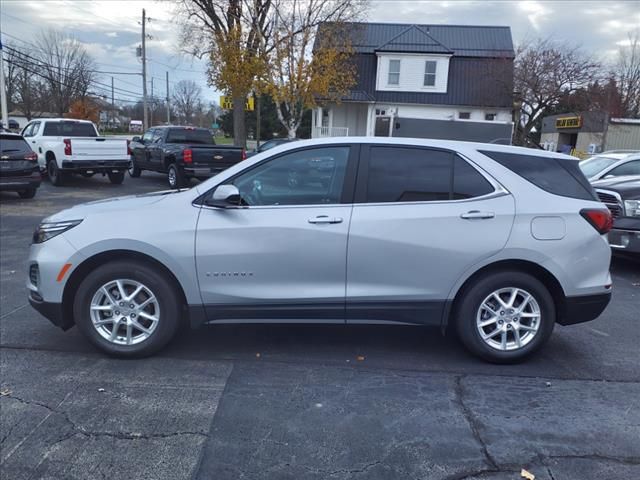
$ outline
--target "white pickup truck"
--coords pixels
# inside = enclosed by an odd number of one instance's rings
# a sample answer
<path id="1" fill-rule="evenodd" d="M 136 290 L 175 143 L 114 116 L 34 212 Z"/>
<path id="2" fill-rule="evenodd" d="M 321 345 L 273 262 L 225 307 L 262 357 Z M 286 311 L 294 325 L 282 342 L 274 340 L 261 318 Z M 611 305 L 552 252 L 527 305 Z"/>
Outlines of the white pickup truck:
<path id="1" fill-rule="evenodd" d="M 86 177 L 99 173 L 107 175 L 112 183 L 119 184 L 123 182 L 126 170 L 130 167 L 130 159 L 128 147 L 128 140 L 124 139 L 100 137 L 95 126 L 91 121 L 60 118 L 56 119 L 36 119 L 27 124 L 21 134 L 37 154 L 40 168 L 46 171 L 52 184 L 56 186 L 62 185 L 67 177 L 72 174 L 80 174 Z"/>

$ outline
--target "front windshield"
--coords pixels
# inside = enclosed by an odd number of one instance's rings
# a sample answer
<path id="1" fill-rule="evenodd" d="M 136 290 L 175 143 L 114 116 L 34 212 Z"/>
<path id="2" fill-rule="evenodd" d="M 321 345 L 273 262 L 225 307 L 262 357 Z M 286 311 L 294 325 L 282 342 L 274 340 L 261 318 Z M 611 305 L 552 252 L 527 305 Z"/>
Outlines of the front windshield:
<path id="1" fill-rule="evenodd" d="M 618 160 L 614 158 L 597 156 L 585 160 L 579 163 L 579 166 L 583 173 L 587 178 L 591 178 L 612 165 L 618 161 Z"/>

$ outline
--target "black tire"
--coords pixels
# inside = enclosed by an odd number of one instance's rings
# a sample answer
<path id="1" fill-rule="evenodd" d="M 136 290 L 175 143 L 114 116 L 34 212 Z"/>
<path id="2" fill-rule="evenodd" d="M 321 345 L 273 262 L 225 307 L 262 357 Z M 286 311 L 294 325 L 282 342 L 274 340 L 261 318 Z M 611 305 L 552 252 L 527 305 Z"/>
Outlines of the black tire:
<path id="1" fill-rule="evenodd" d="M 21 198 L 25 199 L 29 199 L 34 198 L 37 189 L 33 187 L 24 190 L 18 191 L 18 194 Z"/>
<path id="2" fill-rule="evenodd" d="M 454 310 L 454 322 L 459 337 L 464 345 L 474 354 L 492 363 L 514 363 L 524 359 L 532 354 L 546 343 L 554 328 L 556 317 L 555 305 L 552 296 L 544 285 L 534 277 L 526 273 L 515 271 L 502 271 L 487 274 L 475 280 L 472 284 L 462 292 Z M 480 308 L 487 296 L 503 288 L 515 288 L 524 290 L 531 295 L 538 304 L 540 313 L 538 330 L 527 343 L 512 350 L 503 350 L 492 346 L 481 337 L 476 320 Z M 499 320 L 505 328 L 510 328 L 506 338 L 515 343 L 515 325 L 511 319 Z M 487 326 L 487 335 L 493 331 L 494 326 Z M 528 321 L 524 318 L 518 318 L 520 322 Z M 506 310 L 500 308 L 498 315 Z M 499 328 L 497 322 L 494 328 Z M 527 335 L 526 331 L 521 335 Z"/>
<path id="3" fill-rule="evenodd" d="M 110 172 L 107 174 L 109 179 L 112 184 L 122 184 L 124 180 L 125 176 L 125 172 L 123 171 L 120 171 L 116 172 Z"/>
<path id="4" fill-rule="evenodd" d="M 161 271 L 143 262 L 118 260 L 100 266 L 87 275 L 80 285 L 75 295 L 73 309 L 75 322 L 80 330 L 92 344 L 107 354 L 122 358 L 138 358 L 148 356 L 157 352 L 167 345 L 175 336 L 180 324 L 181 304 L 174 285 L 165 276 Z M 142 283 L 153 293 L 159 304 L 160 316 L 157 325 L 148 338 L 137 344 L 125 345 L 114 343 L 103 337 L 94 326 L 90 314 L 90 307 L 93 296 L 107 283 L 117 279 L 124 279 L 136 281 Z"/>
<path id="5" fill-rule="evenodd" d="M 184 175 L 181 169 L 174 163 L 169 165 L 167 172 L 167 178 L 170 188 L 174 189 L 178 189 L 183 187 L 186 183 Z"/>
<path id="6" fill-rule="evenodd" d="M 66 178 L 66 174 L 58 168 L 55 158 L 50 158 L 47 162 L 47 174 L 52 185 L 55 186 L 62 186 Z"/>
<path id="7" fill-rule="evenodd" d="M 133 156 L 130 157 L 131 165 L 128 170 L 129 175 L 133 178 L 137 178 L 141 176 L 142 171 L 137 165 L 135 160 Z"/>
<path id="8" fill-rule="evenodd" d="M 92 173 L 83 172 L 82 171 L 81 176 L 85 178 L 90 178 L 94 176 L 94 174 Z"/>

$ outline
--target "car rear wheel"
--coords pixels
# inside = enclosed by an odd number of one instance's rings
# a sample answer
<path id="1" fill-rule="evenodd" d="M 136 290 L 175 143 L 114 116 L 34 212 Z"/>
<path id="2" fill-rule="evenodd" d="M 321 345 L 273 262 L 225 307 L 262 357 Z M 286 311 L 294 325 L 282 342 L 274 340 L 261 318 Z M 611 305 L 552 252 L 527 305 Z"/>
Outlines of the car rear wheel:
<path id="1" fill-rule="evenodd" d="M 142 171 L 137 165 L 135 160 L 133 156 L 132 156 L 130 161 L 131 165 L 128 170 L 129 175 L 133 178 L 137 178 L 140 177 Z"/>
<path id="2" fill-rule="evenodd" d="M 28 188 L 24 190 L 18 191 L 19 198 L 28 199 L 34 198 L 34 197 L 36 193 L 36 188 L 31 187 L 33 188 Z"/>
<path id="3" fill-rule="evenodd" d="M 177 189 L 182 188 L 185 184 L 185 180 L 184 175 L 180 169 L 173 163 L 169 165 L 167 173 L 167 178 L 169 186 L 173 189 Z"/>
<path id="4" fill-rule="evenodd" d="M 50 158 L 47 163 L 47 174 L 52 185 L 59 186 L 63 185 L 65 178 L 65 173 L 60 170 L 57 165 L 55 158 Z"/>
<path id="5" fill-rule="evenodd" d="M 181 305 L 175 289 L 162 273 L 142 262 L 117 261 L 99 267 L 91 272 L 82 282 L 75 296 L 73 308 L 75 321 L 82 333 L 96 346 L 107 354 L 122 357 L 141 357 L 150 355 L 160 350 L 175 336 L 180 319 Z"/>
<path id="6" fill-rule="evenodd" d="M 124 171 L 119 171 L 117 172 L 110 172 L 108 173 L 108 177 L 111 183 L 114 184 L 122 184 L 125 176 Z"/>
<path id="7" fill-rule="evenodd" d="M 543 284 L 531 275 L 514 271 L 506 271 L 487 275 L 477 280 L 463 293 L 455 312 L 456 329 L 462 342 L 473 353 L 493 363 L 511 363 L 519 361 L 530 355 L 541 347 L 548 339 L 553 330 L 555 322 L 555 306 L 552 296 Z"/>

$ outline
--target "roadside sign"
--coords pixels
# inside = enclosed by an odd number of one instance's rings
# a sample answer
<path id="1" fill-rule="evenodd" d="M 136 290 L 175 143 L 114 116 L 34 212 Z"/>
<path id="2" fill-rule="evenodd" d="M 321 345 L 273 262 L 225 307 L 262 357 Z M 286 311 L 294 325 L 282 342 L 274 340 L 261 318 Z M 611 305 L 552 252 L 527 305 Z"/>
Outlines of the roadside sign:
<path id="1" fill-rule="evenodd" d="M 211 126 L 212 129 L 218 129 L 220 128 L 218 123 L 212 123 Z"/>
<path id="2" fill-rule="evenodd" d="M 220 104 L 221 108 L 228 110 L 233 110 L 233 101 L 232 97 L 228 96 L 220 96 Z M 245 103 L 245 111 L 254 111 L 254 97 L 250 95 L 247 99 Z"/>

